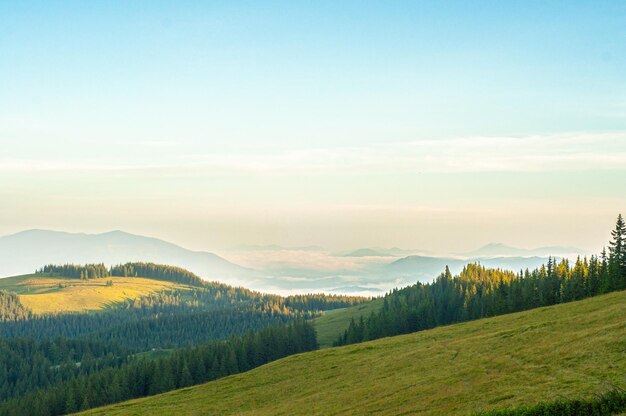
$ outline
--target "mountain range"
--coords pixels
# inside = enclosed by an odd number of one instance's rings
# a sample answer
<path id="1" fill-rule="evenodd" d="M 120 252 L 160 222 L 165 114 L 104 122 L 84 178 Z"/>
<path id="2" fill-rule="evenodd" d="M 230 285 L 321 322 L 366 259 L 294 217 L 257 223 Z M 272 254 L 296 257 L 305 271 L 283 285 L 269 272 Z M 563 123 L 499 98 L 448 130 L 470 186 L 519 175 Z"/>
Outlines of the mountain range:
<path id="1" fill-rule="evenodd" d="M 401 257 L 410 255 L 421 254 L 428 254 L 428 251 L 416 249 L 404 249 L 396 247 L 389 248 L 379 247 L 369 247 L 365 248 L 360 248 L 344 254 L 339 254 L 339 256 L 346 257 Z"/>
<path id="2" fill-rule="evenodd" d="M 540 256 L 544 257 L 549 256 L 566 257 L 574 255 L 583 255 L 590 254 L 586 251 L 576 247 L 553 246 L 537 247 L 539 248 L 527 249 L 514 247 L 500 243 L 490 243 L 478 249 L 469 252 L 455 253 L 456 255 L 464 257 L 517 257 L 521 256 L 525 257 Z"/>
<path id="3" fill-rule="evenodd" d="M 242 285 L 253 289 L 283 293 L 330 292 L 337 293 L 380 294 L 399 285 L 432 280 L 448 266 L 452 273 L 458 273 L 468 263 L 477 261 L 486 266 L 514 270 L 533 268 L 545 263 L 548 255 L 568 258 L 567 253 L 582 253 L 582 250 L 572 247 L 543 247 L 535 249 L 521 249 L 501 244 L 489 244 L 477 250 L 446 257 L 425 254 L 424 250 L 372 247 L 358 249 L 348 253 L 332 254 L 317 246 L 287 248 L 279 246 L 240 246 L 237 253 L 229 252 L 230 261 L 214 253 L 202 251 L 193 251 L 163 240 L 117 231 L 95 234 L 73 233 L 44 230 L 28 230 L 0 238 L 0 277 L 31 273 L 47 264 L 83 263 L 103 263 L 108 266 L 121 263 L 142 261 L 173 265 L 188 269 L 207 280 L 216 280 L 235 285 Z"/>

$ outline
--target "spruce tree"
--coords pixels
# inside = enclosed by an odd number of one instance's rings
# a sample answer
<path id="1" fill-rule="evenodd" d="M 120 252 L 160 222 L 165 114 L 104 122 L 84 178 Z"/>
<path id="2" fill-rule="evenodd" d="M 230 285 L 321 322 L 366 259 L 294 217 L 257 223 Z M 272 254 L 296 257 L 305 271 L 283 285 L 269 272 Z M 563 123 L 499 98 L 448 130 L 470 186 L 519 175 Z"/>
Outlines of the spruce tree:
<path id="1" fill-rule="evenodd" d="M 189 369 L 186 363 L 184 363 L 181 370 L 179 387 L 185 387 L 190 386 L 193 384 L 193 380 Z M 233 371 L 233 373 L 235 372 L 237 371 Z"/>
<path id="2" fill-rule="evenodd" d="M 617 218 L 615 229 L 611 233 L 613 239 L 609 244 L 609 270 L 611 290 L 616 290 L 626 288 L 626 225 L 621 214 Z"/>
<path id="3" fill-rule="evenodd" d="M 91 408 L 87 395 L 84 395 L 82 403 L 80 407 L 81 412 L 82 411 L 87 410 Z"/>
<path id="4" fill-rule="evenodd" d="M 79 410 L 76 404 L 75 396 L 74 395 L 74 391 L 72 387 L 68 387 L 66 396 L 65 405 L 65 413 L 74 413 Z"/>

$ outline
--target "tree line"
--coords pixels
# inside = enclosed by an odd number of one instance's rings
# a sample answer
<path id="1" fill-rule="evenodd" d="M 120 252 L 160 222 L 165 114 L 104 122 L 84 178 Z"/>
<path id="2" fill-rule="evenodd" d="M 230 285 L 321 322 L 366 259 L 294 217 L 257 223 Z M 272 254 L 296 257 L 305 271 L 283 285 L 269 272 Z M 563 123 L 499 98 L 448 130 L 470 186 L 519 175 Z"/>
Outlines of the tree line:
<path id="1" fill-rule="evenodd" d="M 427 329 L 437 326 L 568 302 L 613 291 L 626 289 L 626 226 L 620 214 L 613 232 L 608 254 L 605 249 L 600 256 L 593 256 L 589 259 L 579 257 L 573 265 L 566 258 L 559 261 L 549 257 L 547 264 L 531 271 L 527 269 L 518 273 L 496 269 L 487 269 L 477 263 L 467 265 L 458 276 L 453 277 L 448 268 L 431 283 L 415 285 L 391 292 L 385 296 L 382 309 L 358 320 L 352 319 L 348 327 L 334 344 L 344 345 Z"/>
<path id="2" fill-rule="evenodd" d="M 369 299 L 359 296 L 353 296 L 326 294 L 322 293 L 318 294 L 290 295 L 285 298 L 284 302 L 287 307 L 297 310 L 319 311 L 323 311 L 353 306 L 361 303 Z"/>
<path id="3" fill-rule="evenodd" d="M 34 391 L 23 396 L 0 402 L 0 416 L 40 415 L 53 416 L 65 414 L 126 400 L 160 393 L 205 382 L 252 369 L 268 362 L 296 353 L 314 350 L 317 346 L 315 331 L 312 324 L 301 320 L 286 326 L 269 327 L 260 331 L 220 342 L 212 342 L 204 345 L 179 350 L 169 356 L 157 360 L 147 359 L 135 359 L 116 368 L 108 368 L 91 374 L 81 375 L 70 380 L 61 382 L 47 388 Z"/>
<path id="4" fill-rule="evenodd" d="M 168 281 L 196 286 L 204 286 L 205 281 L 193 273 L 183 268 L 166 265 L 147 262 L 133 262 L 129 263 L 116 265 L 107 268 L 103 263 L 82 265 L 72 264 L 57 265 L 51 264 L 47 265 L 36 271 L 39 274 L 48 274 L 54 276 L 59 276 L 84 280 L 91 279 L 111 277 L 142 277 Z"/>

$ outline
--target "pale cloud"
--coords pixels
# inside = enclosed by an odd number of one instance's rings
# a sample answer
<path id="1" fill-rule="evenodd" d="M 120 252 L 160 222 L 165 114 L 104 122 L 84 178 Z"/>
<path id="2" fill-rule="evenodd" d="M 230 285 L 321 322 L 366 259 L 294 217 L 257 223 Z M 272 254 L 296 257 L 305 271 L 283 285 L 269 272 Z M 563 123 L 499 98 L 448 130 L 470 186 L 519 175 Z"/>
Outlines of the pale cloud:
<path id="1" fill-rule="evenodd" d="M 365 172 L 374 173 L 431 172 L 435 173 L 462 172 L 493 172 L 504 171 L 515 172 L 534 171 L 623 169 L 626 165 L 626 133 L 542 135 L 519 137 L 477 137 L 429 140 L 355 147 L 346 147 L 327 149 L 300 150 L 267 155 L 247 154 L 215 154 L 190 156 L 190 160 L 194 166 L 225 172 L 238 173 L 284 174 L 300 173 L 315 174 L 360 173 Z"/>
<path id="2" fill-rule="evenodd" d="M 474 137 L 430 140 L 362 146 L 283 151 L 271 153 L 178 153 L 174 142 L 166 141 L 141 142 L 136 144 L 151 148 L 152 152 L 145 155 L 134 155 L 132 162 L 127 160 L 113 161 L 105 159 L 51 160 L 0 159 L 0 171 L 8 172 L 67 171 L 112 171 L 133 173 L 138 171 L 168 176 L 226 176 L 254 174 L 265 175 L 290 175 L 294 174 L 321 175 L 379 173 L 445 173 L 468 172 L 526 172 L 549 171 L 620 170 L 626 168 L 626 132 L 588 134 L 580 133 L 515 137 Z"/>
<path id="3" fill-rule="evenodd" d="M 326 251 L 294 250 L 283 249 L 283 250 L 248 251 L 230 252 L 221 255 L 234 262 L 251 268 L 265 270 L 276 270 L 305 269 L 309 271 L 335 273 L 342 270 L 346 270 L 357 271 L 378 264 L 389 263 L 395 259 L 392 257 L 358 257 L 360 258 L 335 256 Z"/>
<path id="4" fill-rule="evenodd" d="M 0 157 L 0 172 L 32 173 L 43 172 L 121 172 L 144 171 L 156 171 L 171 168 L 174 166 L 150 164 L 113 163 L 95 159 L 67 160 L 48 160 L 30 159 L 4 158 Z"/>

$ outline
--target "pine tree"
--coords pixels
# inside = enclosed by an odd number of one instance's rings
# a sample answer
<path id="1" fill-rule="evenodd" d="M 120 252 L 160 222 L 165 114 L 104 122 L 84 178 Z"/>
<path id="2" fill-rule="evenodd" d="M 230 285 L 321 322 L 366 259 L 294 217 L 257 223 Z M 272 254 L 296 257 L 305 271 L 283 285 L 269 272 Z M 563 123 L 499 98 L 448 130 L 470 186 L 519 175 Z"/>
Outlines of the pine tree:
<path id="1" fill-rule="evenodd" d="M 71 386 L 67 390 L 65 405 L 65 414 L 74 413 L 78 410 L 74 394 L 74 390 Z"/>
<path id="2" fill-rule="evenodd" d="M 617 218 L 615 229 L 611 233 L 613 239 L 609 244 L 609 268 L 610 290 L 618 290 L 626 287 L 626 225 L 621 214 Z"/>
<path id="3" fill-rule="evenodd" d="M 190 386 L 193 384 L 193 380 L 189 369 L 187 365 L 187 363 L 184 363 L 181 370 L 179 387 L 185 387 Z"/>
<path id="4" fill-rule="evenodd" d="M 237 359 L 236 354 L 234 348 L 230 347 L 228 353 L 227 352 L 226 363 L 226 369 L 229 374 L 233 374 L 238 372 L 239 371 Z"/>
<path id="5" fill-rule="evenodd" d="M 84 397 L 81 405 L 80 408 L 81 411 L 87 410 L 91 408 L 91 407 L 89 403 L 87 395 L 84 395 Z"/>

